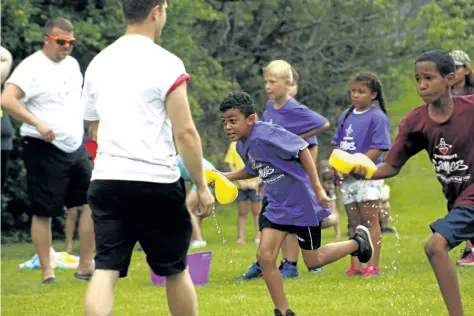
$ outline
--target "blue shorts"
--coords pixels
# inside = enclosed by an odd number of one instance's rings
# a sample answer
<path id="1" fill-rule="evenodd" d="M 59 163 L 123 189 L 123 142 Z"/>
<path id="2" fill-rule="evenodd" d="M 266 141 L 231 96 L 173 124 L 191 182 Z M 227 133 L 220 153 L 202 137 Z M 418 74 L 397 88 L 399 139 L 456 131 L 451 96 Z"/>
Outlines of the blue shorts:
<path id="1" fill-rule="evenodd" d="M 467 240 L 474 242 L 474 208 L 467 206 L 458 206 L 452 209 L 445 217 L 434 222 L 430 226 L 431 230 L 440 234 L 446 239 L 449 245 L 453 248 Z"/>
<path id="2" fill-rule="evenodd" d="M 240 189 L 239 187 L 238 191 L 238 195 L 236 200 L 237 202 L 246 201 L 257 202 L 262 200 L 262 196 L 257 195 L 257 191 L 254 189 Z"/>

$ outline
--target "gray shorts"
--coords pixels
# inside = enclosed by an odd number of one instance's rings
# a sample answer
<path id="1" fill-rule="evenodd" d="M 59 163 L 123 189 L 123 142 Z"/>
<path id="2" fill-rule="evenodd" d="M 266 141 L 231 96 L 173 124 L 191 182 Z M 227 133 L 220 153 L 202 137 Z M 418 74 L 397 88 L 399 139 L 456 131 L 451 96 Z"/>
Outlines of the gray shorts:
<path id="1" fill-rule="evenodd" d="M 257 202 L 262 200 L 262 196 L 257 195 L 257 193 L 255 189 L 238 189 L 238 193 L 237 202 L 246 201 Z"/>

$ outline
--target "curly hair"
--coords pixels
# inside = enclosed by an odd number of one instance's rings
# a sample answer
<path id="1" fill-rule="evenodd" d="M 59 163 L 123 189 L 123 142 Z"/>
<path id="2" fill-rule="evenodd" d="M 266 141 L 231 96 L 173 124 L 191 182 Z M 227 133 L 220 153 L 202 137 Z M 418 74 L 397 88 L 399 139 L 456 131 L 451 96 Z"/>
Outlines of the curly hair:
<path id="1" fill-rule="evenodd" d="M 221 102 L 219 108 L 220 112 L 225 112 L 231 109 L 235 109 L 241 112 L 246 118 L 255 113 L 255 108 L 252 100 L 249 94 L 245 92 L 241 91 L 236 91 L 226 96 Z"/>

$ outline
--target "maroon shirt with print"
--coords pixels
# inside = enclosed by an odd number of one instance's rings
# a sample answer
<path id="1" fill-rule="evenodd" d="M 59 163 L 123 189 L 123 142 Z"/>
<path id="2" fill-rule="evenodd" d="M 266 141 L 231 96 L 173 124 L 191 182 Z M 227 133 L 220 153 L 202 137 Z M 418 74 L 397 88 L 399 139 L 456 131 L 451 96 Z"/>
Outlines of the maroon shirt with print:
<path id="1" fill-rule="evenodd" d="M 436 175 L 443 188 L 443 192 L 448 202 L 448 210 L 457 206 L 465 206 L 474 207 L 474 95 L 468 96 L 454 96 L 454 111 L 451 117 L 444 123 L 436 123 L 428 116 L 428 108 L 426 104 L 411 111 L 401 122 L 399 126 L 399 132 L 384 162 L 398 168 L 402 167 L 408 160 L 412 156 L 424 149 L 428 152 L 431 161 L 435 168 Z"/>

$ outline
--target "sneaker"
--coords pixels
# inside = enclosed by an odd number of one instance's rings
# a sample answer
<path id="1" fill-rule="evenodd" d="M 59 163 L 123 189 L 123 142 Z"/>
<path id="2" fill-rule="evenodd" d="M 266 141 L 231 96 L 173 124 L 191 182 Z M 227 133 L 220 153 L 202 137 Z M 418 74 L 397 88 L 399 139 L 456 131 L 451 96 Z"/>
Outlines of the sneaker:
<path id="1" fill-rule="evenodd" d="M 371 277 L 380 275 L 380 271 L 376 266 L 372 265 L 368 265 L 364 271 L 363 272 L 362 277 L 366 278 L 370 278 Z"/>
<path id="2" fill-rule="evenodd" d="M 237 277 L 237 279 L 242 280 L 248 280 L 261 277 L 263 276 L 263 270 L 259 264 L 255 261 L 252 264 L 248 270 L 248 271 Z"/>
<path id="3" fill-rule="evenodd" d="M 288 309 L 285 314 L 282 314 L 280 310 L 279 309 L 275 309 L 274 311 L 274 315 L 277 316 L 294 316 L 296 315 L 292 310 Z"/>
<path id="4" fill-rule="evenodd" d="M 359 245 L 359 249 L 351 255 L 353 256 L 357 256 L 361 263 L 367 263 L 372 258 L 373 252 L 373 245 L 369 231 L 366 227 L 362 225 L 358 225 L 355 230 L 353 239 L 357 241 Z"/>
<path id="5" fill-rule="evenodd" d="M 298 268 L 295 266 L 287 262 L 283 262 L 280 271 L 282 278 L 294 278 L 299 276 Z"/>
<path id="6" fill-rule="evenodd" d="M 463 253 L 463 254 L 459 260 L 457 261 L 457 265 L 464 266 L 474 266 L 474 253 L 473 248 L 466 248 Z"/>
<path id="7" fill-rule="evenodd" d="M 321 267 L 317 267 L 319 268 L 310 268 L 309 267 L 308 272 L 313 273 L 321 273 L 323 272 L 323 268 Z"/>
<path id="8" fill-rule="evenodd" d="M 207 242 L 204 240 L 193 240 L 192 242 L 191 240 L 190 247 L 188 248 L 193 249 L 203 248 L 207 246 Z"/>
<path id="9" fill-rule="evenodd" d="M 363 274 L 363 270 L 359 268 L 356 268 L 352 266 L 350 266 L 350 268 L 345 272 L 345 276 L 349 277 L 354 276 L 359 276 Z"/>
<path id="10" fill-rule="evenodd" d="M 381 230 L 382 233 L 395 233 L 395 229 L 390 227 L 382 227 Z"/>

